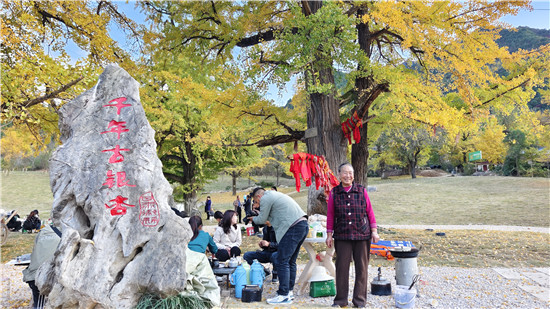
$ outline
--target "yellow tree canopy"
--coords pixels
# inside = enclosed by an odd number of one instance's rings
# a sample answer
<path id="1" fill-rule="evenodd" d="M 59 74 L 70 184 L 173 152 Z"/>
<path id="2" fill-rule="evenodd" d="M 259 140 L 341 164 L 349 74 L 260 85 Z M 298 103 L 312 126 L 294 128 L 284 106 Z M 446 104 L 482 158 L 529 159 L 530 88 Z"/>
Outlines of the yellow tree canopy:
<path id="1" fill-rule="evenodd" d="M 1 69 L 2 94 L 1 111 L 1 123 L 3 128 L 14 125 L 21 130 L 29 130 L 38 138 L 39 131 L 50 132 L 57 132 L 57 112 L 60 106 L 94 84 L 103 64 L 115 62 L 127 69 L 134 67 L 128 56 L 109 35 L 108 29 L 115 24 L 119 24 L 121 29 L 128 30 L 135 28 L 136 24 L 118 11 L 115 3 L 108 1 L 93 2 L 83 1 L 35 1 L 18 0 L 14 1 L 2 1 L 0 13 L 1 17 L 0 32 L 2 39 L 1 52 L 2 56 Z M 75 53 L 83 52 L 86 56 L 78 60 L 72 59 L 69 50 Z"/>

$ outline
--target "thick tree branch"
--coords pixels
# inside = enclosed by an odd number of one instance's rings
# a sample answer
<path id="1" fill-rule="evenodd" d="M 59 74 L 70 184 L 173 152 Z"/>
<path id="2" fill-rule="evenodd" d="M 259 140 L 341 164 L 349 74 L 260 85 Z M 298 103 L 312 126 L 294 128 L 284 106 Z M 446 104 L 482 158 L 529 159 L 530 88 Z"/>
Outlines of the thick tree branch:
<path id="1" fill-rule="evenodd" d="M 236 46 L 243 48 L 244 47 L 248 47 L 256 45 L 264 41 L 270 41 L 274 40 L 274 31 L 275 30 L 271 29 L 265 32 L 261 32 L 255 35 L 248 37 L 240 39 L 237 43 Z"/>
<path id="2" fill-rule="evenodd" d="M 185 161 L 182 157 L 174 155 L 166 154 L 168 155 L 163 155 L 161 158 L 161 160 L 166 161 L 164 160 L 169 160 L 176 161 L 181 163 L 185 163 Z"/>
<path id="3" fill-rule="evenodd" d="M 359 94 L 359 104 L 359 108 L 357 109 L 358 115 L 362 120 L 367 114 L 368 110 L 372 104 L 377 98 L 377 97 L 384 92 L 390 92 L 389 83 L 381 83 L 375 85 L 371 90 L 363 94 Z"/>
<path id="4" fill-rule="evenodd" d="M 280 121 L 275 114 L 254 113 L 248 111 L 242 111 L 241 115 L 247 114 L 248 115 L 259 117 L 265 117 L 265 121 L 266 120 L 272 117 L 275 119 L 276 123 L 283 127 L 292 135 L 296 132 L 300 132 L 302 131 L 297 131 L 288 126 L 283 122 Z"/>
<path id="5" fill-rule="evenodd" d="M 486 7 L 484 7 L 473 9 L 451 17 L 445 20 L 444 21 L 444 22 L 448 22 L 449 21 L 465 15 L 468 14 L 476 12 L 494 8 L 498 4 L 493 4 Z"/>
<path id="6" fill-rule="evenodd" d="M 48 19 L 53 19 L 58 21 L 70 28 L 81 33 L 82 33 L 90 39 L 92 39 L 92 35 L 91 34 L 80 27 L 74 25 L 70 20 L 68 21 L 56 15 L 54 15 L 48 12 L 40 7 L 38 2 L 34 1 L 34 6 L 37 11 L 42 17 L 42 22 L 45 26 L 46 22 L 50 23 L 52 22 Z"/>
<path id="7" fill-rule="evenodd" d="M 301 1 L 302 5 L 302 10 L 305 16 L 308 16 L 312 14 L 312 11 L 309 5 L 308 1 Z"/>
<path id="8" fill-rule="evenodd" d="M 523 87 L 532 79 L 529 78 L 518 85 L 506 90 L 503 92 L 498 94 L 494 97 L 481 103 L 482 104 L 475 106 L 478 107 L 483 106 L 490 103 L 500 97 L 518 88 Z M 472 113 L 472 111 L 464 113 L 467 115 Z"/>
<path id="9" fill-rule="evenodd" d="M 252 36 L 243 38 L 237 41 L 236 47 L 237 46 L 242 48 L 244 47 L 248 47 L 256 45 L 262 42 L 264 42 L 271 41 L 275 39 L 275 32 L 281 32 L 285 30 L 283 28 L 279 29 L 276 29 L 272 28 L 264 32 L 261 32 Z M 298 33 L 298 28 L 292 28 L 290 33 L 294 34 Z"/>
<path id="10" fill-rule="evenodd" d="M 55 98 L 57 95 L 65 91 L 83 79 L 85 77 L 81 77 L 69 83 L 64 85 L 58 89 L 43 96 L 29 100 L 25 101 L 19 105 L 27 108 L 43 102 L 49 99 Z"/>
<path id="11" fill-rule="evenodd" d="M 154 4 L 149 1 L 145 1 L 141 3 L 145 4 L 148 7 L 152 9 L 158 13 L 169 16 L 172 16 L 172 13 L 167 10 L 158 8 Z"/>
<path id="12" fill-rule="evenodd" d="M 178 183 L 185 183 L 185 179 L 184 178 L 168 172 L 164 172 L 163 170 L 163 173 L 165 177 L 167 180 L 171 180 Z"/>
<path id="13" fill-rule="evenodd" d="M 242 147 L 251 146 L 264 147 L 293 142 L 304 140 L 303 139 L 305 135 L 305 131 L 294 131 L 294 133 L 287 135 L 281 135 L 269 138 L 265 138 L 261 140 L 254 142 L 240 144 L 236 144 L 228 145 L 226 146 Z"/>
<path id="14" fill-rule="evenodd" d="M 104 3 L 105 3 L 118 18 L 127 26 L 135 37 L 141 37 L 139 33 L 134 29 L 133 25 L 131 25 L 130 21 L 122 14 L 118 11 L 112 3 L 108 1 L 103 1 L 99 4 Z M 98 13 L 99 11 L 100 5 L 99 7 L 98 5 Z"/>

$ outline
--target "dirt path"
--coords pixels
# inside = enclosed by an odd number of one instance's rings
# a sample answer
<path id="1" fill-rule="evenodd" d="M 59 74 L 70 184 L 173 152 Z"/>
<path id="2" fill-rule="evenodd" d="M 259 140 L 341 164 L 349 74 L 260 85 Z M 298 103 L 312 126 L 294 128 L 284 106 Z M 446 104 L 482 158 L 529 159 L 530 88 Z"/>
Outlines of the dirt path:
<path id="1" fill-rule="evenodd" d="M 516 231 L 529 232 L 546 233 L 550 233 L 550 227 L 536 227 L 514 226 L 483 225 L 393 225 L 379 225 L 383 228 L 406 229 L 433 229 L 434 231 L 441 230 L 480 230 L 503 231 Z"/>

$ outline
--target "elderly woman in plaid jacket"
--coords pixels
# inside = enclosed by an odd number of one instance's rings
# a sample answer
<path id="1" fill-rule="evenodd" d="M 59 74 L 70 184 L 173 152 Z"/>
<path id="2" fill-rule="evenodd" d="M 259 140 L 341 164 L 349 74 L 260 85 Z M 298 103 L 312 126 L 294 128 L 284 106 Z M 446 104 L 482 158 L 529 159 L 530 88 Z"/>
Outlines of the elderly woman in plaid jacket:
<path id="1" fill-rule="evenodd" d="M 376 221 L 366 188 L 354 182 L 354 171 L 352 165 L 347 162 L 338 167 L 339 178 L 341 182 L 337 187 L 333 188 L 328 198 L 327 219 L 327 236 L 326 243 L 329 248 L 334 244 L 336 252 L 336 295 L 333 302 L 333 307 L 346 307 L 348 303 L 349 279 L 349 270 L 351 259 L 355 261 L 355 270 L 356 274 L 352 302 L 355 307 L 366 307 L 368 276 L 368 267 L 371 241 L 378 242 L 379 238 Z"/>

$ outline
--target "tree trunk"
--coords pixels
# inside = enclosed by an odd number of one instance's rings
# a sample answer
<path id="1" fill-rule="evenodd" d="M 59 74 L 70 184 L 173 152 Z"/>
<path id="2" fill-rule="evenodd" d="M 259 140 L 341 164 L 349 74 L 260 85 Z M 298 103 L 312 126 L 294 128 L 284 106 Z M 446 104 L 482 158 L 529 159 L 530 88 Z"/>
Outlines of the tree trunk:
<path id="1" fill-rule="evenodd" d="M 415 168 L 416 164 L 415 160 L 411 160 L 410 162 L 409 160 L 409 166 L 410 174 L 413 180 L 414 179 L 416 178 L 416 172 Z"/>
<path id="2" fill-rule="evenodd" d="M 307 150 L 311 154 L 325 157 L 333 173 L 337 174 L 337 167 L 342 163 L 346 162 L 346 158 L 347 142 L 344 137 L 341 128 L 338 108 L 338 104 L 333 95 L 311 94 L 311 107 L 308 113 L 307 121 L 309 129 L 314 128 L 317 130 L 317 135 L 313 137 L 306 139 Z M 310 185 L 308 195 L 308 215 L 317 213 L 326 214 L 326 198 L 323 189 L 316 190 L 315 185 Z M 332 78 L 332 73 L 328 70 L 323 72 L 326 78 Z"/>
<path id="3" fill-rule="evenodd" d="M 384 83 L 380 84 L 375 81 L 372 75 L 357 77 L 355 81 L 355 94 L 356 106 L 351 112 L 357 112 L 363 122 L 363 126 L 360 131 L 361 141 L 352 146 L 352 157 L 351 162 L 354 169 L 354 176 L 355 182 L 367 186 L 369 182 L 367 178 L 369 153 L 368 148 L 368 127 L 369 111 L 370 107 L 374 102 L 378 96 L 384 92 L 389 92 L 388 85 Z M 371 57 L 372 51 L 371 44 L 372 46 L 373 35 L 370 31 L 368 23 L 360 23 L 356 26 L 359 48 L 363 51 L 367 57 Z M 360 19 L 368 12 L 362 8 L 356 11 L 356 16 Z M 368 71 L 361 63 L 357 65 L 359 71 Z"/>
<path id="4" fill-rule="evenodd" d="M 381 179 L 388 179 L 388 177 L 386 171 L 386 166 L 385 161 L 382 161 L 380 164 L 380 169 Z"/>
<path id="5" fill-rule="evenodd" d="M 183 177 L 181 184 L 192 184 L 195 176 L 196 158 L 194 154 L 193 155 L 192 144 L 189 142 L 184 142 L 184 150 L 187 156 L 187 160 L 182 159 Z M 199 207 L 197 199 L 196 189 L 192 188 L 189 193 L 185 193 L 183 197 L 184 199 L 185 211 L 189 214 L 191 214 L 191 210 L 195 207 Z"/>
<path id="6" fill-rule="evenodd" d="M 368 170 L 368 160 L 369 156 L 367 135 L 368 129 L 368 122 L 360 129 L 361 139 L 359 143 L 353 144 L 351 154 L 351 163 L 354 168 L 354 178 L 356 183 L 363 185 L 366 187 L 368 184 L 367 174 Z"/>
<path id="7" fill-rule="evenodd" d="M 232 179 L 232 195 L 235 196 L 236 194 L 236 182 L 238 177 L 238 173 L 234 171 L 231 173 Z"/>
<path id="8" fill-rule="evenodd" d="M 311 106 L 307 114 L 307 129 L 316 132 L 312 137 L 306 138 L 306 142 L 308 153 L 325 157 L 332 171 L 335 173 L 338 165 L 346 161 L 347 145 L 340 124 L 339 103 L 336 99 L 334 90 L 331 94 L 321 93 L 310 93 Z M 313 64 L 313 69 L 308 74 L 306 71 L 306 89 L 318 83 L 334 85 L 334 78 L 331 65 L 323 57 L 323 52 L 315 54 L 316 60 Z M 308 215 L 316 213 L 326 214 L 326 197 L 323 189 L 319 190 L 315 190 L 315 185 L 310 185 L 308 193 L 308 207 L 307 211 Z M 305 15 L 315 14 L 319 8 L 323 5 L 323 1 L 304 1 L 302 10 Z"/>

